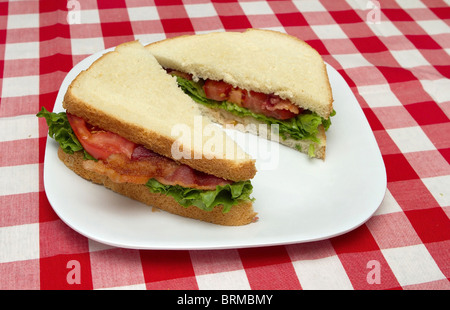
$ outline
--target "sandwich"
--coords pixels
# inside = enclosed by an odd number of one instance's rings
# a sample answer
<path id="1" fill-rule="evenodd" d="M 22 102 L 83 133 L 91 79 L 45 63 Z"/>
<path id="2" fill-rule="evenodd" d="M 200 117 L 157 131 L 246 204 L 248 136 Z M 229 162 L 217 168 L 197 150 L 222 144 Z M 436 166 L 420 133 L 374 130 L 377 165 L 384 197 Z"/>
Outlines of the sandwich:
<path id="1" fill-rule="evenodd" d="M 180 87 L 200 105 L 203 113 L 223 125 L 245 125 L 235 127 L 239 130 L 259 134 L 260 125 L 276 126 L 277 139 L 280 143 L 316 158 L 325 159 L 326 149 L 326 132 L 331 124 L 330 117 L 334 115 L 332 92 L 323 59 L 317 51 L 300 39 L 280 32 L 256 29 L 249 29 L 244 32 L 217 32 L 195 35 L 186 35 L 167 39 L 150 44 L 145 47 L 169 73 L 177 77 Z"/>
<path id="2" fill-rule="evenodd" d="M 65 112 L 53 113 L 43 108 L 36 116 L 45 118 L 49 128 L 49 136 L 59 143 L 58 157 L 67 167 L 83 178 L 106 187 L 113 191 L 149 205 L 174 214 L 215 224 L 235 226 L 249 224 L 257 219 L 253 204 L 251 180 L 256 172 L 255 161 L 227 136 L 221 127 L 202 116 L 197 104 L 180 89 L 175 78 L 167 73 L 150 53 L 137 41 L 122 44 L 103 55 L 74 79 L 68 88 L 62 103 Z"/>

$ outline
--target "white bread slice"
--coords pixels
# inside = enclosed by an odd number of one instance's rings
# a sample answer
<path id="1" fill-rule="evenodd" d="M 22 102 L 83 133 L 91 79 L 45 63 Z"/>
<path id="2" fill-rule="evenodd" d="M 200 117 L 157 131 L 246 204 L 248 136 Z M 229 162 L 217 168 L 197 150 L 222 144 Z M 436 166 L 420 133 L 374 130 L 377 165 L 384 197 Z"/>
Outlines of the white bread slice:
<path id="1" fill-rule="evenodd" d="M 256 214 L 253 209 L 251 202 L 243 202 L 234 206 L 226 213 L 222 213 L 222 206 L 217 206 L 211 211 L 205 211 L 193 206 L 186 208 L 177 203 L 173 197 L 151 192 L 146 186 L 141 184 L 121 183 L 116 183 L 111 180 L 107 176 L 101 175 L 83 168 L 83 152 L 76 152 L 73 154 L 67 154 L 59 147 L 58 154 L 61 161 L 70 169 L 82 177 L 94 183 L 102 185 L 118 193 L 151 206 L 155 207 L 173 214 L 221 225 L 232 226 L 237 226 L 249 224 L 257 220 Z"/>
<path id="2" fill-rule="evenodd" d="M 146 47 L 156 58 L 163 67 L 193 74 L 194 80 L 198 78 L 217 80 L 222 80 L 236 87 L 268 94 L 275 94 L 284 99 L 288 99 L 300 107 L 315 112 L 327 120 L 333 109 L 332 91 L 330 86 L 324 61 L 318 52 L 302 40 L 286 34 L 274 31 L 257 29 L 249 29 L 244 32 L 216 32 L 197 35 L 189 35 L 171 38 L 150 44 Z"/>
<path id="3" fill-rule="evenodd" d="M 240 131 L 262 136 L 267 139 L 275 139 L 275 137 L 271 137 L 271 131 L 269 131 L 260 132 L 260 125 L 265 125 L 264 123 L 250 116 L 242 117 L 237 116 L 232 113 L 222 109 L 211 109 L 202 105 L 198 105 L 204 114 L 223 126 L 234 125 L 231 127 Z M 325 130 L 321 124 L 319 127 L 319 131 L 316 137 L 318 138 L 319 142 L 314 142 L 307 140 L 297 140 L 290 138 L 283 139 L 280 137 L 276 137 L 277 141 L 281 144 L 299 151 L 306 154 L 309 154 L 309 148 L 312 143 L 314 146 L 314 154 L 310 154 L 313 158 L 325 159 L 326 155 L 326 137 Z M 237 124 L 243 125 L 241 127 Z"/>
<path id="4" fill-rule="evenodd" d="M 185 151 L 185 157 L 179 158 L 180 162 L 188 165 L 197 170 L 234 181 L 247 180 L 253 178 L 256 172 L 255 161 L 228 137 L 221 128 L 212 124 L 206 117 L 202 117 L 198 105 L 179 88 L 175 78 L 168 75 L 151 54 L 138 41 L 120 44 L 114 51 L 107 53 L 94 62 L 86 71 L 81 72 L 69 87 L 64 99 L 63 106 L 68 112 L 83 118 L 90 124 L 118 134 L 136 143 L 144 146 L 162 155 L 172 158 L 172 146 L 183 138 L 188 139 L 182 141 L 183 147 L 176 149 Z M 215 128 L 213 136 L 208 136 L 205 130 Z M 206 149 L 206 145 L 214 146 Z"/>

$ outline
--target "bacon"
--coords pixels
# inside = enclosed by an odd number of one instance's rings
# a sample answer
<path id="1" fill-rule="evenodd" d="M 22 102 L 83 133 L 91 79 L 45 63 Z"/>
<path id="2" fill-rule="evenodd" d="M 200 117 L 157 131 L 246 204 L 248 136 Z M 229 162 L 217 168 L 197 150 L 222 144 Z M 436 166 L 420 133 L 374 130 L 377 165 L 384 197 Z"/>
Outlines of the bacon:
<path id="1" fill-rule="evenodd" d="M 85 169 L 107 176 L 113 181 L 117 183 L 123 183 L 146 184 L 150 178 L 154 178 L 161 183 L 167 185 L 179 185 L 185 187 L 206 190 L 214 190 L 218 184 L 222 186 L 231 183 L 230 181 L 210 175 L 197 171 L 186 165 L 180 164 L 168 158 L 162 156 L 149 150 L 142 146 L 137 146 L 129 159 L 125 154 L 112 154 L 106 160 L 92 161 L 85 161 L 83 165 Z"/>
<path id="2" fill-rule="evenodd" d="M 297 115 L 297 114 L 301 113 L 301 111 L 299 107 L 293 104 L 288 100 L 284 100 L 282 99 L 278 96 L 273 95 L 269 95 L 269 98 L 264 108 L 270 111 L 281 110 L 287 110 Z"/>

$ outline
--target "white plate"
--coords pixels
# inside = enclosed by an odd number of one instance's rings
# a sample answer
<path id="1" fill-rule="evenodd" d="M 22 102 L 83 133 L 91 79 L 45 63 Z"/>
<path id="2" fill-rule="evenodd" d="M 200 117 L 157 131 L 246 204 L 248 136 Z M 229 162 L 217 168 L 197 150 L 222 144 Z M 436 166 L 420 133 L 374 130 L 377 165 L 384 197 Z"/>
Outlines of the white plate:
<path id="1" fill-rule="evenodd" d="M 334 98 L 334 107 L 337 112 L 327 133 L 327 160 L 310 159 L 305 155 L 276 143 L 267 141 L 249 134 L 233 133 L 237 141 L 246 151 L 257 159 L 258 173 L 252 181 L 254 188 L 253 195 L 256 199 L 254 206 L 260 221 L 245 226 L 235 227 L 220 226 L 181 217 L 161 211 L 155 212 L 149 207 L 80 178 L 65 166 L 57 157 L 57 143 L 51 138 L 47 139 L 44 166 L 44 185 L 48 199 L 57 215 L 71 228 L 90 239 L 113 246 L 138 249 L 215 249 L 253 247 L 296 243 L 320 240 L 343 234 L 358 227 L 370 218 L 381 203 L 385 193 L 387 182 L 384 163 L 372 131 L 357 101 L 348 85 L 336 70 L 327 65 Z M 55 113 L 63 111 L 62 100 L 68 86 L 77 75 L 106 51 L 102 51 L 84 59 L 69 72 L 59 91 L 54 109 Z M 250 149 L 251 144 L 259 147 Z"/>

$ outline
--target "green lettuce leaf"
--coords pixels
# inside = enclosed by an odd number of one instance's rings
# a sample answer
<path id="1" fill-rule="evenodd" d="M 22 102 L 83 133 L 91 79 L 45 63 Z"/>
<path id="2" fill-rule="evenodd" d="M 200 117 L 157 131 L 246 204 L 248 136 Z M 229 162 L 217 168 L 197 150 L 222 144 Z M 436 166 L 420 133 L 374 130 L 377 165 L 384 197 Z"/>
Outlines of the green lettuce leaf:
<path id="1" fill-rule="evenodd" d="M 253 188 L 250 180 L 246 181 L 236 182 L 222 186 L 217 186 L 215 190 L 202 190 L 187 188 L 177 185 L 165 185 L 154 179 L 150 179 L 146 185 L 152 193 L 159 193 L 164 195 L 171 196 L 180 204 L 185 207 L 194 206 L 206 211 L 211 211 L 216 205 L 223 205 L 222 213 L 228 213 L 232 206 L 244 201 L 254 201 L 250 196 Z"/>
<path id="2" fill-rule="evenodd" d="M 77 138 L 72 129 L 68 120 L 65 112 L 56 113 L 50 112 L 43 107 L 42 107 L 41 111 L 36 114 L 37 117 L 44 117 L 46 121 L 49 128 L 49 136 L 58 142 L 63 151 L 69 154 L 79 151 L 83 151 L 85 159 L 97 160 L 86 152 Z"/>
<path id="3" fill-rule="evenodd" d="M 294 118 L 287 120 L 280 120 L 250 111 L 233 103 L 226 101 L 220 102 L 206 98 L 205 94 L 203 90 L 201 81 L 196 82 L 177 76 L 177 81 L 182 90 L 189 95 L 195 101 L 211 108 L 219 108 L 230 112 L 240 117 L 250 116 L 269 125 L 278 124 L 279 126 L 279 134 L 283 139 L 290 138 L 297 140 L 310 140 L 316 142 L 320 142 L 317 137 L 318 127 L 321 123 L 327 131 L 331 124 L 331 119 L 327 120 L 312 112 L 303 113 Z M 335 114 L 334 110 L 331 116 Z"/>

